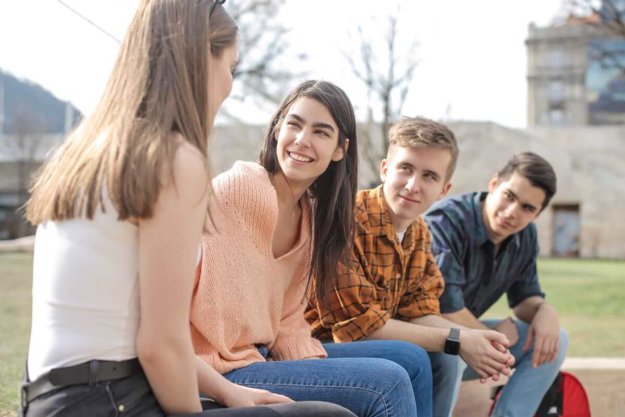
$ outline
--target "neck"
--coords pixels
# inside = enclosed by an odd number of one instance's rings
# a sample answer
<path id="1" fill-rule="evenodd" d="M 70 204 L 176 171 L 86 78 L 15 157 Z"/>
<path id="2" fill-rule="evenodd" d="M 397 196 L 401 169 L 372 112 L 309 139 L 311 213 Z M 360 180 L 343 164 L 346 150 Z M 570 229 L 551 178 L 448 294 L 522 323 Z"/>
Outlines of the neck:
<path id="1" fill-rule="evenodd" d="M 496 251 L 498 250 L 500 245 L 505 238 L 494 234 L 490 226 L 488 217 L 486 213 L 486 208 L 483 200 L 481 203 L 481 214 L 483 223 L 488 237 L 495 246 Z"/>
<path id="2" fill-rule="evenodd" d="M 279 205 L 286 208 L 299 206 L 299 201 L 306 192 L 308 187 L 294 185 L 289 183 L 284 175 L 280 170 L 274 174 L 270 176 L 270 180 L 276 191 L 278 198 Z"/>

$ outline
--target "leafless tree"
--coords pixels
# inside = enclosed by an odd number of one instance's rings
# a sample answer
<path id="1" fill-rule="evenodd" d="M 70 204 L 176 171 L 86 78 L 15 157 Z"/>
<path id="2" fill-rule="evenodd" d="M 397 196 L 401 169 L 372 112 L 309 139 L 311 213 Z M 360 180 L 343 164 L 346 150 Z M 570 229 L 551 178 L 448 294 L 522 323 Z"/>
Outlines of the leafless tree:
<path id="1" fill-rule="evenodd" d="M 358 46 L 358 52 L 354 54 L 344 50 L 344 55 L 354 75 L 363 83 L 367 90 L 367 120 L 366 125 L 360 136 L 362 154 L 372 172 L 377 172 L 380 160 L 385 155 L 388 146 L 386 138 L 388 130 L 392 124 L 400 115 L 412 83 L 414 72 L 418 64 L 417 53 L 417 43 L 414 38 L 408 39 L 407 44 L 404 37 L 400 39 L 400 27 L 400 10 L 398 7 L 395 12 L 386 16 L 384 21 L 368 25 L 368 30 L 363 26 L 359 26 L 355 35 Z M 384 27 L 383 37 L 377 32 L 373 33 L 370 27 Z M 381 114 L 379 125 L 375 120 L 375 113 Z M 376 135 L 375 130 L 376 124 L 380 127 Z"/>
<path id="2" fill-rule="evenodd" d="M 240 0 L 227 3 L 228 11 L 237 23 L 239 30 L 239 51 L 238 64 L 235 74 L 237 90 L 233 93 L 233 97 L 241 99 L 251 98 L 261 105 L 269 105 L 273 108 L 283 97 L 290 81 L 297 77 L 301 77 L 303 73 L 291 69 L 301 67 L 301 62 L 307 58 L 304 54 L 291 56 L 287 39 L 289 30 L 276 17 L 286 0 Z"/>

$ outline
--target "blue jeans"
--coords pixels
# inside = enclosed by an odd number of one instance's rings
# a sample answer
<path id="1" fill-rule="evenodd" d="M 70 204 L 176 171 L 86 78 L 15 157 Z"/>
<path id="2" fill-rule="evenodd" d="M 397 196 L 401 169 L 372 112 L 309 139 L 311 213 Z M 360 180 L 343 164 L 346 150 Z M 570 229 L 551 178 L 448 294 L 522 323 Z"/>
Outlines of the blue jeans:
<path id="1" fill-rule="evenodd" d="M 264 389 L 285 395 L 297 401 L 308 400 L 324 401 L 338 404 L 350 410 L 360 417 L 417 417 L 415 394 L 431 396 L 431 379 L 429 362 L 423 350 L 409 343 L 392 341 L 368 341 L 325 345 L 329 358 L 320 359 L 289 361 L 272 361 L 257 363 L 230 372 L 223 375 L 231 381 L 246 386 Z M 420 416 L 429 416 L 429 411 L 425 410 Z M 397 363 L 404 362 L 406 368 Z M 431 400 L 425 400 L 427 406 Z"/>
<path id="2" fill-rule="evenodd" d="M 411 343 L 399 341 L 383 341 L 362 341 L 336 344 L 332 343 L 325 343 L 324 346 L 330 358 L 374 358 L 387 359 L 396 363 L 406 370 L 410 379 L 419 417 L 432 417 L 432 375 L 430 363 L 426 351 L 420 347 Z"/>
<path id="3" fill-rule="evenodd" d="M 519 320 L 514 320 L 519 337 L 518 342 L 510 348 L 510 352 L 515 358 L 514 372 L 503 389 L 501 395 L 491 416 L 496 417 L 529 417 L 533 416 L 546 392 L 556 377 L 565 358 L 568 345 L 568 334 L 562 329 L 560 333 L 560 346 L 558 355 L 552 363 L 545 363 L 537 368 L 533 368 L 531 362 L 533 351 L 533 346 L 524 353 L 522 349 L 528 334 L 529 324 Z M 431 358 L 433 367 L 438 367 L 439 371 L 434 370 L 434 417 L 449 417 L 456 401 L 461 380 L 468 380 L 480 378 L 476 372 L 469 368 L 460 358 L 438 353 L 439 358 Z M 484 324 L 489 327 L 495 326 L 500 320 L 483 320 Z M 456 381 L 450 381 L 452 378 L 437 378 L 437 374 L 444 375 L 456 375 Z"/>

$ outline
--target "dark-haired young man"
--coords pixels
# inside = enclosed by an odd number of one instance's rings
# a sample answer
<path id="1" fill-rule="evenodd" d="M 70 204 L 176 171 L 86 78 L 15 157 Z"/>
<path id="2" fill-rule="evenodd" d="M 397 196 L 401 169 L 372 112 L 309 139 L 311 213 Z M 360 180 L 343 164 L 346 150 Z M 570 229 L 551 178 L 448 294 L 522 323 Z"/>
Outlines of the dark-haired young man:
<path id="1" fill-rule="evenodd" d="M 501 417 L 533 416 L 547 390 L 555 378 L 564 359 L 568 343 L 567 335 L 560 327 L 557 313 L 554 307 L 547 303 L 538 281 L 536 259 L 539 253 L 536 228 L 533 222 L 548 204 L 556 191 L 556 175 L 550 164 L 540 156 L 530 152 L 524 152 L 513 156 L 503 169 L 490 180 L 487 192 L 475 192 L 447 198 L 432 206 L 425 216 L 432 235 L 432 250 L 445 281 L 445 290 L 440 299 L 440 307 L 444 317 L 463 326 L 476 329 L 495 329 L 505 334 L 511 343 L 510 351 L 515 357 L 515 371 L 504 388 L 492 416 Z M 498 300 L 503 293 L 507 294 L 508 302 L 516 319 L 509 318 L 502 321 L 480 321 L 479 317 Z M 467 368 L 463 379 L 471 379 L 477 377 Z"/>

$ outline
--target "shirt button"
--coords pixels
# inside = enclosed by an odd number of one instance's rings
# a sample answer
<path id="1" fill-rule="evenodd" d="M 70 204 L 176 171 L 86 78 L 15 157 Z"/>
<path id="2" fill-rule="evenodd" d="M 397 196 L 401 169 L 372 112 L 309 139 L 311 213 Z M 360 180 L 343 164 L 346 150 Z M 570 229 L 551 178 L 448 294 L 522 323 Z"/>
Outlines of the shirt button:
<path id="1" fill-rule="evenodd" d="M 125 410 L 125 406 L 122 404 L 121 403 L 118 407 L 118 411 L 120 412 L 124 412 Z"/>

